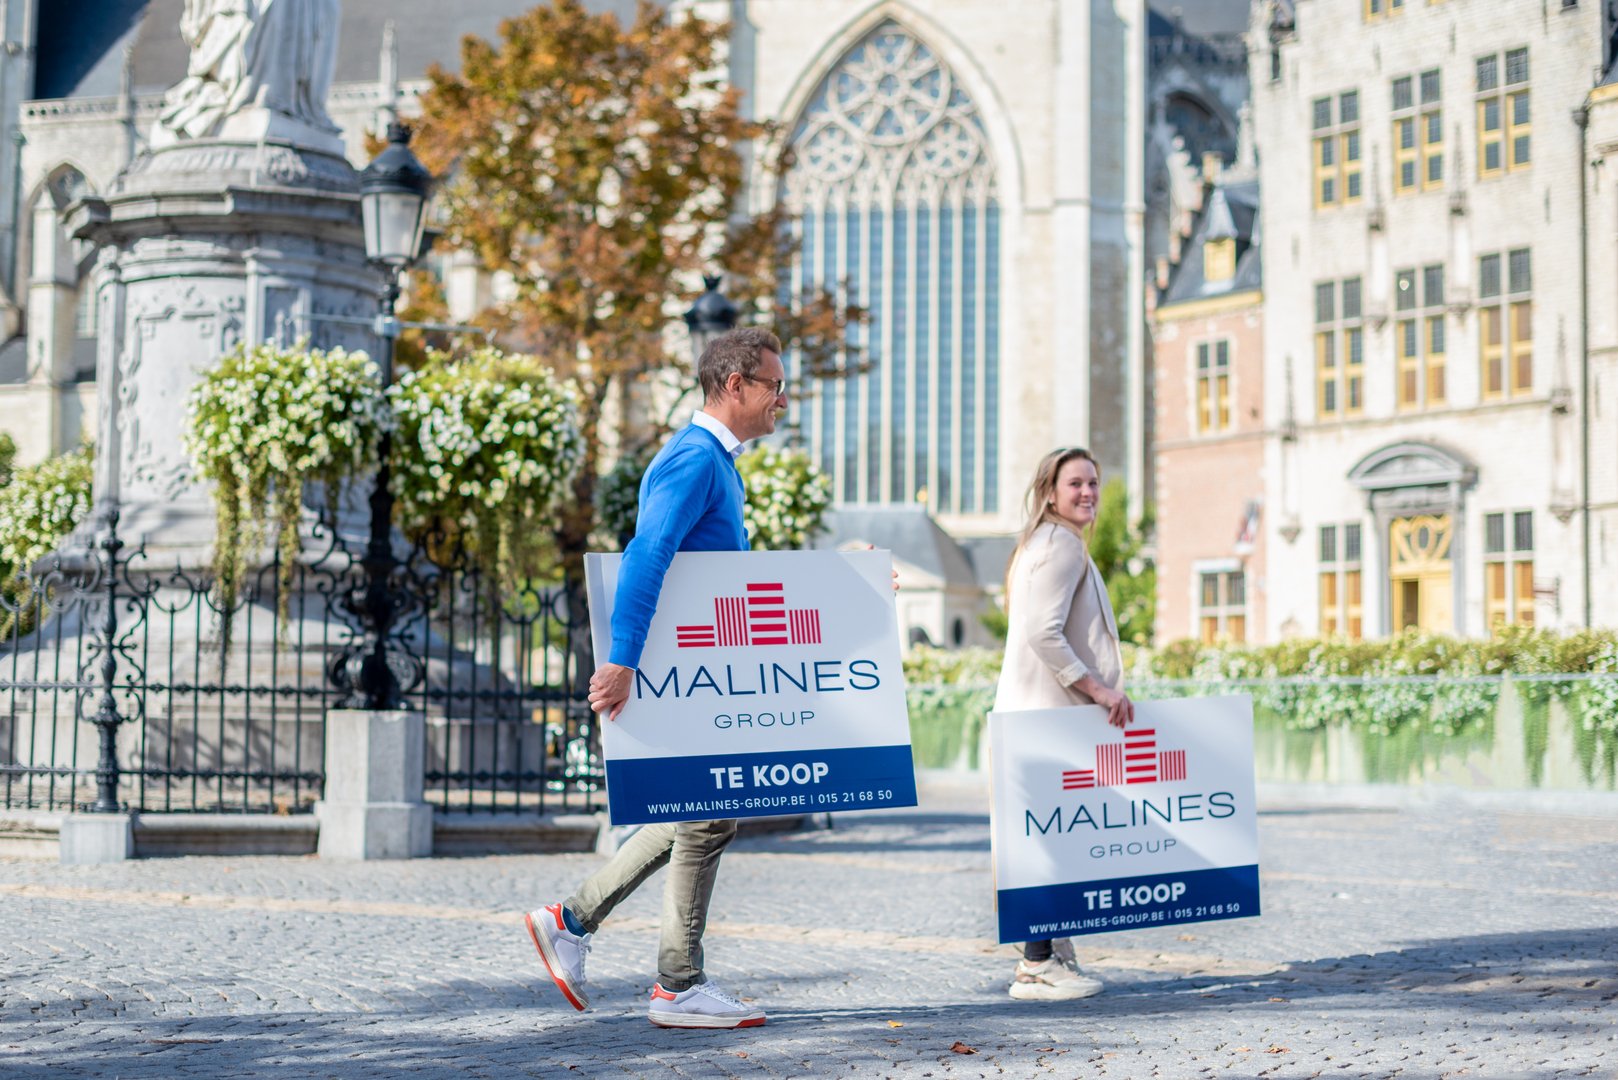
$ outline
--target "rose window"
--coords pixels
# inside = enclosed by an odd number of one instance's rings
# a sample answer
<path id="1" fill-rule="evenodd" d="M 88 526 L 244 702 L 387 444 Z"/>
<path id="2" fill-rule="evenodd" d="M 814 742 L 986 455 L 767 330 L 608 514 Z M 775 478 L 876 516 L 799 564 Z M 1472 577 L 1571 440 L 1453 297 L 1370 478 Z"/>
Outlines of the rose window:
<path id="1" fill-rule="evenodd" d="M 863 372 L 817 385 L 796 411 L 797 435 L 833 482 L 838 502 L 923 504 L 935 513 L 988 513 L 998 509 L 1001 222 L 992 153 L 975 99 L 946 61 L 898 23 L 886 22 L 860 40 L 825 73 L 791 131 L 792 166 L 782 180 L 780 196 L 797 216 L 799 253 L 788 284 L 795 295 L 825 287 L 866 309 L 869 319 L 849 331 L 851 349 L 839 362 Z"/>

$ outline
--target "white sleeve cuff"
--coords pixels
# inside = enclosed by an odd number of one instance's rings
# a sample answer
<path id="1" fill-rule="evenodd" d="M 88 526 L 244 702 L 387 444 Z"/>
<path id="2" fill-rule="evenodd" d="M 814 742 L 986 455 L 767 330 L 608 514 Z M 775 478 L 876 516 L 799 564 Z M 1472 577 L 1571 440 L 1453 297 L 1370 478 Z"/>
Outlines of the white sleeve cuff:
<path id="1" fill-rule="evenodd" d="M 1081 659 L 1076 659 L 1071 663 L 1057 672 L 1057 679 L 1064 686 L 1070 686 L 1090 673 L 1090 669 Z"/>

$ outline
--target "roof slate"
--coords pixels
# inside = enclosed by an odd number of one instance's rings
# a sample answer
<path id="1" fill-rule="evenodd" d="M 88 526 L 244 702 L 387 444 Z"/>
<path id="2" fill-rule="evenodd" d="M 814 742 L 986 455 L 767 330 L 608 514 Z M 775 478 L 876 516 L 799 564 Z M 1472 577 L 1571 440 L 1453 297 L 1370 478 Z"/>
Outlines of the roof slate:
<path id="1" fill-rule="evenodd" d="M 1207 207 L 1184 250 L 1160 306 L 1255 290 L 1262 287 L 1259 203 L 1259 188 L 1256 179 L 1219 184 L 1209 195 Z M 1203 249 L 1209 239 L 1235 238 L 1237 248 L 1237 263 L 1233 277 L 1229 281 L 1210 283 L 1204 279 Z"/>

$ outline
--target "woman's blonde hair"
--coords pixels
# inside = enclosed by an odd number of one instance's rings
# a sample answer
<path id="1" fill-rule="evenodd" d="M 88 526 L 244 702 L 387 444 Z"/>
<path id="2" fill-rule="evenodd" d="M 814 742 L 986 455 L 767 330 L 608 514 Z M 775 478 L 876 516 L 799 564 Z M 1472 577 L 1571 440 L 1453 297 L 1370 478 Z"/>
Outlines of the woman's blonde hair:
<path id="1" fill-rule="evenodd" d="M 1060 471 L 1065 465 L 1074 460 L 1087 460 L 1096 468 L 1098 482 L 1100 478 L 1100 465 L 1086 448 L 1065 448 L 1050 452 L 1040 461 L 1026 496 L 1025 523 L 1007 566 L 1004 609 L 1009 613 L 1011 571 L 1017 559 L 1038 529 L 1048 522 L 1053 522 L 1064 528 L 1072 527 L 1055 512 L 1054 499 Z"/>

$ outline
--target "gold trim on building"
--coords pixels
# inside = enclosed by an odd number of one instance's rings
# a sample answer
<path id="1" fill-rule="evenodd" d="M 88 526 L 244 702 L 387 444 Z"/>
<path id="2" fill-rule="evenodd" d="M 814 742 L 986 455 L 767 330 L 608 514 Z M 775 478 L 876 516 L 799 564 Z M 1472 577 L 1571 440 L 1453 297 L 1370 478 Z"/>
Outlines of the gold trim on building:
<path id="1" fill-rule="evenodd" d="M 1154 319 L 1160 321 L 1176 320 L 1226 312 L 1250 306 L 1260 306 L 1262 302 L 1262 290 L 1246 290 L 1221 296 L 1182 301 L 1169 304 L 1159 304 L 1154 313 Z"/>

